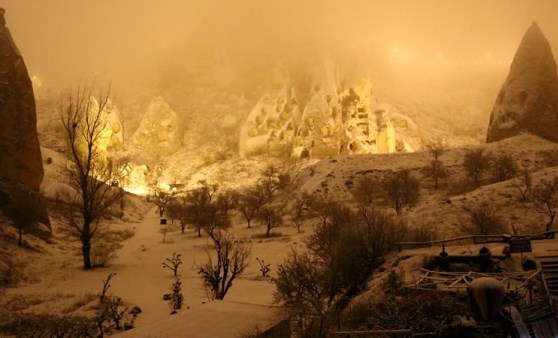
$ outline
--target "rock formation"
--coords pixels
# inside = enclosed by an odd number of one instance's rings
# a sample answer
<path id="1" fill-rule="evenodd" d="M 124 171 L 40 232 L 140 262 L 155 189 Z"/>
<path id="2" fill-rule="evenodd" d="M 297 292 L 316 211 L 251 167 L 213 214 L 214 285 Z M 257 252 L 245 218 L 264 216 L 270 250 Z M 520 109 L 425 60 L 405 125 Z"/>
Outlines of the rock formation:
<path id="1" fill-rule="evenodd" d="M 32 84 L 22 57 L 12 38 L 9 30 L 5 25 L 4 10 L 0 8 L 0 135 L 0 176 L 11 179 L 26 185 L 35 191 L 39 189 L 44 173 L 36 125 L 36 110 Z"/>
<path id="2" fill-rule="evenodd" d="M 180 148 L 182 133 L 180 128 L 178 116 L 169 105 L 162 97 L 157 97 L 152 99 L 142 120 L 139 127 L 133 136 L 133 141 L 136 146 L 146 151 L 149 155 L 156 156 L 166 156 L 175 152 Z"/>
<path id="3" fill-rule="evenodd" d="M 112 153 L 117 152 L 125 150 L 123 125 L 120 117 L 120 113 L 116 105 L 109 101 L 105 108 L 107 121 L 111 131 L 111 136 L 110 140 L 107 145 L 107 152 Z"/>
<path id="4" fill-rule="evenodd" d="M 558 82 L 557 67 L 549 44 L 537 24 L 533 23 L 526 32 L 516 53 L 510 68 L 510 72 L 497 97 L 491 116 L 487 136 L 487 142 L 495 142 L 515 135 L 521 132 L 526 131 L 558 143 Z"/>
<path id="5" fill-rule="evenodd" d="M 122 125 L 117 107 L 109 99 L 100 112 L 99 121 L 101 129 L 99 134 L 95 141 L 94 149 L 96 165 L 105 168 L 108 163 L 109 156 L 114 158 L 115 153 L 124 150 L 123 134 Z M 81 123 L 86 126 L 86 117 L 91 118 L 96 117 L 100 108 L 99 103 L 95 97 L 91 96 L 87 104 L 88 114 L 83 114 Z M 83 135 L 79 134 L 76 143 L 77 149 L 84 160 L 88 153 L 87 143 Z"/>
<path id="6" fill-rule="evenodd" d="M 294 95 L 291 89 L 284 85 L 283 88 L 274 94 L 270 93 L 263 96 L 254 107 L 248 117 L 241 131 L 239 145 L 239 151 L 242 156 L 261 153 L 268 153 L 274 155 L 284 155 L 289 156 L 291 152 L 296 130 L 300 123 L 301 115 Z"/>
<path id="7" fill-rule="evenodd" d="M 417 146 L 413 138 L 418 138 L 418 129 L 411 119 L 399 113 L 389 105 L 376 102 L 372 94 L 371 83 L 365 79 L 358 80 L 354 85 L 339 93 L 339 87 L 335 70 L 332 63 L 325 62 L 320 81 L 311 89 L 310 98 L 301 117 L 294 93 L 285 86 L 280 93 L 275 96 L 265 95 L 256 105 L 249 116 L 241 132 L 239 147 L 241 155 L 265 153 L 274 156 L 280 155 L 285 156 L 322 158 L 344 154 L 384 154 L 398 152 L 412 152 Z"/>

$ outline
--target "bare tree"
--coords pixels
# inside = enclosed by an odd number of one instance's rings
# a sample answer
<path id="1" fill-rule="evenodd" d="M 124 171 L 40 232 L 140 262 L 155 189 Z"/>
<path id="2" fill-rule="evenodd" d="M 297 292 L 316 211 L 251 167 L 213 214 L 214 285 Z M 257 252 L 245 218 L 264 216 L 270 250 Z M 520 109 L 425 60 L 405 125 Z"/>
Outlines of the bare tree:
<path id="1" fill-rule="evenodd" d="M 219 192 L 215 201 L 218 206 L 224 213 L 228 213 L 228 211 L 234 209 L 239 198 L 238 193 L 232 190 L 225 190 L 220 192 Z"/>
<path id="2" fill-rule="evenodd" d="M 289 185 L 290 181 L 290 175 L 281 171 L 276 167 L 270 164 L 265 170 L 261 172 L 261 177 L 259 182 L 259 186 L 265 193 L 266 199 L 266 203 L 273 200 L 277 192 L 284 189 Z"/>
<path id="3" fill-rule="evenodd" d="M 27 230 L 39 221 L 44 222 L 49 224 L 48 218 L 45 218 L 46 213 L 46 208 L 42 197 L 37 193 L 35 194 L 31 194 L 24 199 L 21 198 L 11 201 L 4 209 L 5 214 L 11 219 L 18 230 L 18 246 L 23 246 L 23 232 Z"/>
<path id="4" fill-rule="evenodd" d="M 266 277 L 269 272 L 271 271 L 271 267 L 270 269 L 271 264 L 267 263 L 267 265 L 263 259 L 261 261 L 260 259 L 256 257 L 256 260 L 260 266 L 260 272 L 262 273 L 262 277 Z"/>
<path id="5" fill-rule="evenodd" d="M 290 212 L 291 212 L 293 222 L 297 228 L 297 232 L 301 233 L 300 232 L 300 228 L 305 219 L 309 216 L 309 206 L 312 202 L 312 196 L 305 192 L 295 195 L 294 200 L 291 206 Z"/>
<path id="6" fill-rule="evenodd" d="M 76 190 L 78 194 L 68 205 L 68 209 L 63 214 L 66 223 L 79 236 L 82 246 L 83 264 L 84 270 L 92 267 L 90 258 L 91 240 L 96 235 L 102 224 L 103 218 L 112 207 L 119 199 L 118 189 L 112 187 L 115 181 L 114 173 L 111 172 L 103 153 L 99 146 L 105 132 L 107 121 L 104 117 L 104 109 L 109 99 L 110 89 L 104 94 L 100 93 L 98 103 L 89 99 L 92 95 L 92 89 L 79 86 L 75 93 L 71 93 L 66 100 L 62 99 L 59 108 L 59 113 L 63 126 L 67 143 L 67 154 L 71 163 L 68 169 L 70 183 Z"/>
<path id="7" fill-rule="evenodd" d="M 247 227 L 250 228 L 252 219 L 256 216 L 259 210 L 266 202 L 266 195 L 261 187 L 255 186 L 246 190 L 239 195 L 237 208 L 247 222 Z"/>
<path id="8" fill-rule="evenodd" d="M 103 284 L 102 291 L 99 298 L 100 302 L 99 306 L 97 309 L 95 319 L 96 325 L 101 334 L 100 333 L 101 338 L 106 330 L 105 326 L 105 322 L 112 320 L 117 330 L 121 330 L 121 323 L 124 317 L 129 313 L 128 308 L 124 303 L 121 297 L 109 294 L 108 290 L 111 286 L 110 281 L 117 273 L 110 273 L 106 280 L 102 280 Z"/>
<path id="9" fill-rule="evenodd" d="M 153 189 L 150 195 L 150 199 L 158 208 L 160 218 L 161 217 L 163 217 L 168 205 L 172 200 L 173 198 L 173 194 L 157 187 Z"/>
<path id="10" fill-rule="evenodd" d="M 184 210 L 187 223 L 191 224 L 197 231 L 199 237 L 201 237 L 201 231 L 205 229 L 208 233 L 217 227 L 228 227 L 228 217 L 226 213 L 214 200 L 214 196 L 219 187 L 214 184 L 209 184 L 205 181 L 200 181 L 200 187 L 189 191 L 185 199 L 185 210 Z"/>
<path id="11" fill-rule="evenodd" d="M 324 317 L 329 308 L 328 301 L 331 295 L 338 295 L 337 290 L 333 291 L 329 276 L 330 272 L 326 263 L 315 255 L 309 252 L 299 252 L 294 250 L 287 255 L 287 257 L 284 262 L 278 265 L 277 270 L 277 278 L 273 279 L 276 285 L 275 298 L 275 302 L 283 302 L 288 306 L 292 306 L 304 314 L 309 314 L 317 316 L 318 320 L 318 329 L 314 328 L 312 324 L 307 324 L 307 327 L 303 327 L 303 336 L 311 336 L 322 337 L 324 329 Z"/>
<path id="12" fill-rule="evenodd" d="M 368 206 L 372 205 L 373 202 L 378 193 L 381 193 L 381 185 L 379 181 L 373 177 L 365 175 L 356 182 L 355 188 L 352 193 L 356 201 L 359 205 Z"/>
<path id="13" fill-rule="evenodd" d="M 552 227 L 556 214 L 556 208 L 558 204 L 558 178 L 555 178 L 551 180 L 541 180 L 540 185 L 536 186 L 534 190 L 534 195 L 535 201 L 539 203 L 539 212 L 548 216 L 548 221 L 546 225 L 546 231 L 551 231 Z"/>
<path id="14" fill-rule="evenodd" d="M 339 205 L 335 206 L 326 201 L 323 205 L 329 207 L 320 209 L 322 222 L 316 224 L 315 231 L 308 239 L 308 251 L 297 251 L 293 249 L 287 256 L 283 263 L 278 265 L 277 271 L 275 299 L 300 310 L 302 314 L 309 314 L 314 316 L 303 329 L 303 336 L 320 337 L 324 331 L 324 317 L 344 295 L 352 294 L 363 287 L 371 271 L 377 264 L 380 257 L 393 249 L 394 242 L 401 239 L 405 232 L 406 226 L 382 213 L 362 206 L 356 213 Z"/>
<path id="15" fill-rule="evenodd" d="M 507 154 L 501 154 L 494 159 L 493 168 L 493 176 L 496 181 L 501 182 L 505 181 L 512 178 L 518 171 L 517 166 L 511 156 Z"/>
<path id="16" fill-rule="evenodd" d="M 175 277 L 177 276 L 177 272 L 179 267 L 182 263 L 181 256 L 181 254 L 177 254 L 176 252 L 173 252 L 172 258 L 166 258 L 162 265 L 163 268 L 167 268 L 173 271 Z"/>
<path id="17" fill-rule="evenodd" d="M 529 166 L 524 164 L 521 173 L 520 177 L 519 177 L 513 181 L 512 186 L 516 188 L 519 192 L 521 197 L 521 201 L 527 201 L 527 194 L 531 191 L 532 185 L 532 171 Z"/>
<path id="18" fill-rule="evenodd" d="M 433 156 L 434 160 L 434 161 L 438 161 L 440 156 L 442 156 L 445 152 L 447 148 L 447 146 L 443 140 L 441 139 L 437 139 L 436 141 L 430 142 L 426 145 L 426 147 L 429 153 Z"/>
<path id="19" fill-rule="evenodd" d="M 447 148 L 447 144 L 439 137 L 436 141 L 432 141 L 427 144 L 426 148 L 433 158 L 431 162 L 429 167 L 426 168 L 427 175 L 431 177 L 434 181 L 435 189 L 438 189 L 438 184 L 440 179 L 447 178 L 448 174 L 444 167 L 443 162 L 438 159 L 445 153 Z"/>
<path id="20" fill-rule="evenodd" d="M 283 224 L 282 213 L 282 208 L 276 206 L 266 205 L 260 209 L 256 217 L 260 222 L 262 224 L 266 226 L 266 237 L 269 238 L 272 229 L 278 227 Z"/>
<path id="21" fill-rule="evenodd" d="M 186 196 L 181 196 L 177 198 L 176 197 L 168 204 L 167 211 L 168 216 L 173 220 L 171 221 L 178 220 L 180 223 L 181 233 L 184 234 L 186 227 L 188 223 L 188 214 L 187 201 Z"/>
<path id="22" fill-rule="evenodd" d="M 218 230 L 209 235 L 213 243 L 215 256 L 209 253 L 207 261 L 196 266 L 199 274 L 211 293 L 212 298 L 222 300 L 225 296 L 232 285 L 234 280 L 243 274 L 250 261 L 251 247 L 243 242 L 235 241 L 234 237 Z"/>
<path id="23" fill-rule="evenodd" d="M 410 175 L 410 170 L 404 169 L 393 173 L 384 178 L 382 184 L 384 191 L 384 196 L 386 200 L 395 210 L 397 214 L 400 214 L 404 205 L 411 207 L 417 203 L 419 197 L 420 185 L 418 180 Z"/>
<path id="24" fill-rule="evenodd" d="M 434 181 L 434 185 L 435 189 L 438 189 L 439 185 L 439 180 L 447 177 L 448 176 L 448 172 L 447 171 L 444 167 L 442 162 L 438 160 L 434 160 L 429 164 L 431 165 L 426 168 L 426 171 L 427 175 L 431 177 Z"/>
<path id="25" fill-rule="evenodd" d="M 484 148 L 480 148 L 468 151 L 465 155 L 463 163 L 463 166 L 468 176 L 472 178 L 475 185 L 478 186 L 482 177 L 482 174 L 488 169 L 490 165 L 491 155 L 485 152 Z"/>

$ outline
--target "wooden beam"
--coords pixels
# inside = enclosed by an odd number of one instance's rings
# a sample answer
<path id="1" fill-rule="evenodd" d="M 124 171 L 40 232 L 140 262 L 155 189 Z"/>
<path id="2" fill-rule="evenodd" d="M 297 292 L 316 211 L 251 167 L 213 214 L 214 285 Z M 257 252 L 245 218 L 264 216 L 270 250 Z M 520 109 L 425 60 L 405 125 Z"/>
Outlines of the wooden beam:
<path id="1" fill-rule="evenodd" d="M 332 332 L 332 335 L 337 336 L 344 336 L 349 335 L 349 336 L 353 335 L 358 336 L 374 335 L 397 334 L 407 334 L 412 333 L 412 329 L 385 329 L 383 330 L 377 330 L 355 331 L 338 331 Z"/>

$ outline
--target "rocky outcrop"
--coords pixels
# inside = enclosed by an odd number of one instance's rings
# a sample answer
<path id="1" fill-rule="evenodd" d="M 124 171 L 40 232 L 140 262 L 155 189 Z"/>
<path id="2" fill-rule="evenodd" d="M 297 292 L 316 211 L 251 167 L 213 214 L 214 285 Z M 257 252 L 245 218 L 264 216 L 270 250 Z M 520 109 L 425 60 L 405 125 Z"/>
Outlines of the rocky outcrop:
<path id="1" fill-rule="evenodd" d="M 149 155 L 156 156 L 166 156 L 175 152 L 180 148 L 181 144 L 182 133 L 177 115 L 162 97 L 155 97 L 152 100 L 144 116 L 141 121 L 138 129 L 133 136 L 133 141 L 136 146 L 146 151 Z"/>
<path id="2" fill-rule="evenodd" d="M 44 175 L 36 124 L 36 110 L 32 84 L 23 59 L 13 40 L 9 30 L 5 25 L 4 10 L 0 8 L 0 177 L 8 178 L 24 184 L 37 192 Z"/>
<path id="3" fill-rule="evenodd" d="M 118 152 L 124 150 L 123 134 L 122 125 L 117 106 L 113 104 L 111 100 L 108 100 L 100 112 L 99 118 L 99 122 L 102 127 L 98 136 L 95 141 L 94 148 L 97 164 L 103 167 L 107 164 L 108 158 L 115 155 Z M 100 106 L 96 98 L 91 96 L 87 105 L 88 113 L 82 116 L 82 124 L 86 124 L 85 117 L 97 116 Z M 77 148 L 82 157 L 88 155 L 87 143 L 86 139 L 81 135 L 76 142 Z"/>
<path id="4" fill-rule="evenodd" d="M 284 155 L 289 156 L 291 152 L 296 130 L 300 123 L 301 115 L 297 105 L 296 99 L 291 89 L 285 86 L 276 93 L 270 93 L 263 96 L 254 107 L 248 117 L 240 133 L 239 151 L 242 156 L 264 153 L 281 156 Z"/>
<path id="5" fill-rule="evenodd" d="M 351 86 L 341 91 L 334 63 L 326 59 L 315 84 L 309 92 L 310 97 L 301 115 L 294 90 L 285 85 L 275 95 L 269 94 L 263 96 L 250 113 L 240 134 L 239 150 L 241 155 L 264 154 L 283 157 L 287 156 L 321 158 L 347 154 L 385 154 L 399 152 L 412 152 L 420 148 L 420 134 L 416 125 L 410 118 L 398 112 L 393 106 L 383 103 L 377 102 L 373 94 L 371 82 L 365 78 L 357 81 Z"/>
<path id="6" fill-rule="evenodd" d="M 113 153 L 125 150 L 123 125 L 120 116 L 120 112 L 117 106 L 110 101 L 108 101 L 105 108 L 106 114 L 106 119 L 111 131 L 111 135 L 110 140 L 107 145 L 107 150 L 109 153 Z"/>
<path id="7" fill-rule="evenodd" d="M 526 32 L 516 53 L 511 66 L 509 74 L 499 93 L 491 115 L 487 136 L 487 142 L 495 142 L 518 134 L 522 132 L 529 132 L 558 143 L 558 82 L 557 67 L 549 44 L 537 24 L 533 23 Z"/>

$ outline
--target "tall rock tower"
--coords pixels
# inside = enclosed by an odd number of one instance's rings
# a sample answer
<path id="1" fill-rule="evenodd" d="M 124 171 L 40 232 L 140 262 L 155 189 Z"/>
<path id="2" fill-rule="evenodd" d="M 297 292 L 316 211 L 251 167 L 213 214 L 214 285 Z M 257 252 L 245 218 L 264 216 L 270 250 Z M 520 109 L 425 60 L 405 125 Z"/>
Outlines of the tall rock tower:
<path id="1" fill-rule="evenodd" d="M 495 142 L 515 135 L 523 131 L 529 132 L 558 143 L 558 82 L 557 67 L 549 44 L 537 24 L 533 23 L 529 28 L 523 38 L 512 63 L 509 74 L 499 93 L 491 115 L 487 136 L 487 142 Z"/>
<path id="2" fill-rule="evenodd" d="M 0 178 L 6 178 L 14 180 L 26 185 L 37 192 L 44 176 L 41 154 L 36 126 L 37 122 L 35 102 L 32 85 L 23 59 L 11 36 L 4 17 L 5 10 L 0 7 Z"/>

